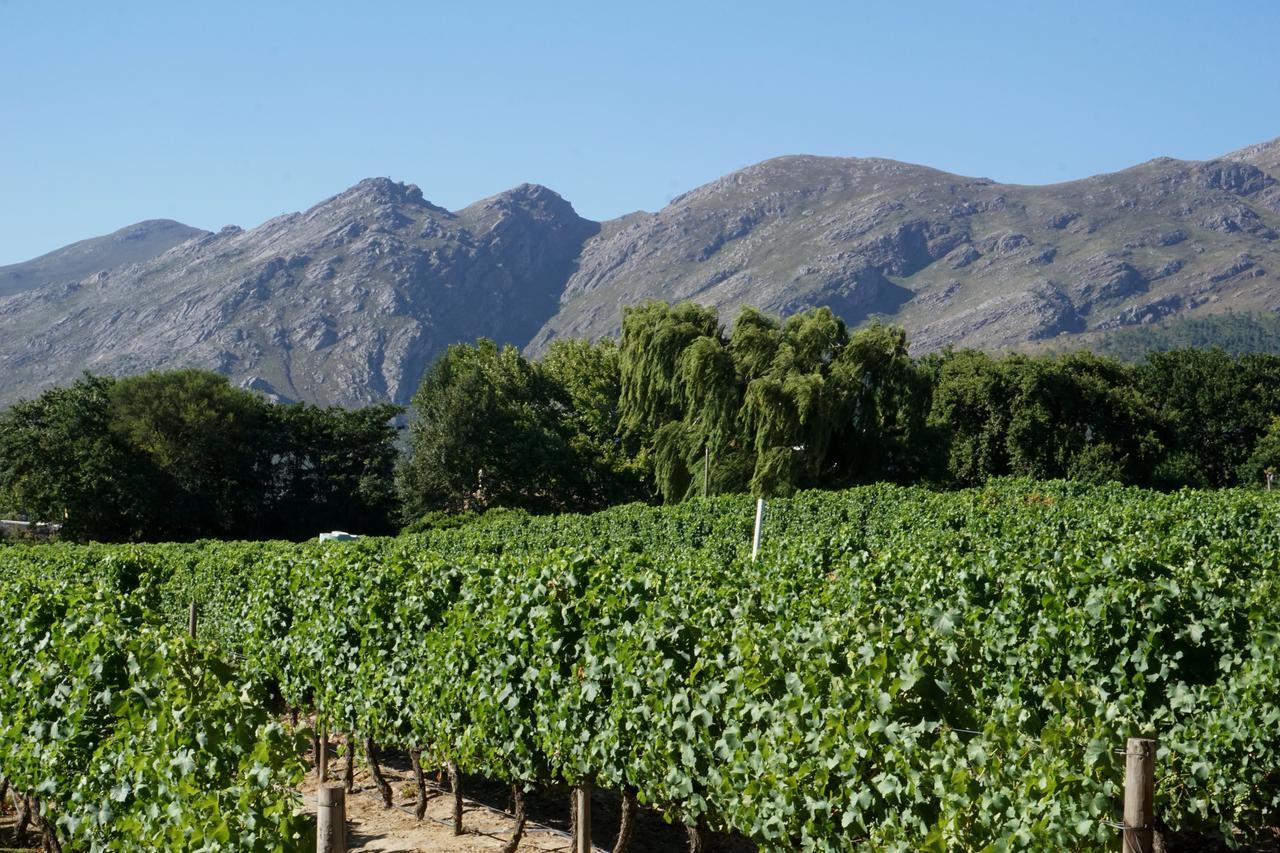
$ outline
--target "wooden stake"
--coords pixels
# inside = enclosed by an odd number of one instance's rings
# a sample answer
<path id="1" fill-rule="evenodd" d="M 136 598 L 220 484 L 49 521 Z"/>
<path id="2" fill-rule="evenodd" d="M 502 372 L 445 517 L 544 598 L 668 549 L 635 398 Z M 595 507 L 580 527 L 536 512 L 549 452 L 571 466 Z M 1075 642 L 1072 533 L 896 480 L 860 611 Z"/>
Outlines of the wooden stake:
<path id="1" fill-rule="evenodd" d="M 446 768 L 451 787 L 453 798 L 453 835 L 458 836 L 463 835 L 463 800 L 459 770 L 456 764 L 451 760 L 446 763 Z"/>
<path id="2" fill-rule="evenodd" d="M 1154 815 L 1153 811 L 1154 789 L 1154 764 L 1156 741 L 1152 739 L 1129 738 L 1125 750 L 1126 759 L 1123 844 L 1123 853 L 1154 853 Z"/>
<path id="3" fill-rule="evenodd" d="M 197 630 L 198 626 L 197 617 L 197 605 L 193 600 L 189 606 L 189 635 L 192 640 L 197 639 Z"/>
<path id="4" fill-rule="evenodd" d="M 317 766 L 318 780 L 322 785 L 328 781 L 328 734 L 327 725 L 322 724 L 318 724 L 319 732 Z"/>
<path id="5" fill-rule="evenodd" d="M 575 788 L 574 795 L 576 814 L 574 838 L 574 846 L 577 853 L 589 853 L 593 850 L 591 828 L 591 786 L 588 782 Z"/>
<path id="6" fill-rule="evenodd" d="M 345 790 L 342 785 L 325 785 L 318 790 L 317 829 L 317 853 L 346 853 L 347 849 L 346 841 Z"/>

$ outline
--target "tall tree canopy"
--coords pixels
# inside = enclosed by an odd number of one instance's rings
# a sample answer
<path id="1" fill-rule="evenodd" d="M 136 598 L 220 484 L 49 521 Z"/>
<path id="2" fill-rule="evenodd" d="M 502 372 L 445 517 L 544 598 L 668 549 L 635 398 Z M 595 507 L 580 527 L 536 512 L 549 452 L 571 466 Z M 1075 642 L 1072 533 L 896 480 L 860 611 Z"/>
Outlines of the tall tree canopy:
<path id="1" fill-rule="evenodd" d="M 399 480 L 406 518 L 414 518 L 434 510 L 460 511 L 505 506 L 540 511 L 588 508 L 595 502 L 582 453 L 574 446 L 572 430 L 564 416 L 567 405 L 560 388 L 513 346 L 500 347 L 484 338 L 474 345 L 453 345 L 430 368 L 412 401 L 411 454 L 401 471 Z M 591 388 L 579 387 L 580 394 L 591 396 Z"/>
<path id="2" fill-rule="evenodd" d="M 657 490 L 667 502 L 700 492 L 705 478 L 712 492 L 749 490 L 760 495 L 782 494 L 798 486 L 833 485 L 883 477 L 909 476 L 917 466 L 908 447 L 924 430 L 928 393 L 907 353 L 903 332 L 875 325 L 850 335 L 845 324 L 826 307 L 802 313 L 782 322 L 750 309 L 742 311 L 728 335 L 712 310 L 697 306 L 650 303 L 625 312 L 620 347 L 621 375 L 621 429 L 641 447 L 640 459 L 652 473 Z"/>
<path id="3" fill-rule="evenodd" d="M 333 527 L 377 534 L 432 513 L 510 507 L 539 512 L 588 511 L 632 500 L 680 501 L 703 491 L 779 495 L 800 487 L 830 488 L 878 480 L 968 486 L 1006 475 L 1131 483 L 1158 487 L 1260 485 L 1280 461 L 1280 357 L 1188 349 L 1154 353 L 1135 365 L 1085 353 L 1033 357 L 964 351 L 910 357 L 904 330 L 874 323 L 853 332 L 827 307 L 780 319 L 745 308 L 727 328 L 712 308 L 651 302 L 625 310 L 619 341 L 558 341 L 539 362 L 487 340 L 452 346 L 427 372 L 413 400 L 408 457 L 401 459 L 392 422 L 401 410 L 388 404 L 359 410 L 273 405 L 206 371 L 180 370 L 122 379 L 89 376 L 0 412 L 0 511 L 64 523 L 67 536 L 80 539 L 188 539 L 205 536 L 302 538 Z"/>
<path id="4" fill-rule="evenodd" d="M 224 537 L 251 531 L 256 535 L 273 497 L 268 486 L 274 441 L 268 440 L 268 404 L 257 396 L 231 386 L 225 377 L 202 370 L 189 369 L 155 373 L 116 380 L 110 387 L 109 428 L 151 467 L 153 493 L 165 511 L 155 513 L 149 523 L 158 538 L 185 539 L 206 536 Z"/>
<path id="5" fill-rule="evenodd" d="M 1033 358 L 1018 355 L 996 358 L 982 353 L 964 352 L 943 358 L 933 395 L 932 422 L 938 434 L 947 437 L 949 475 L 960 484 L 977 484 L 995 476 L 1015 475 L 1039 478 L 1067 478 L 1146 483 L 1162 451 L 1159 416 L 1138 389 L 1133 371 L 1119 363 L 1083 353 L 1059 357 Z"/>
<path id="6" fill-rule="evenodd" d="M 0 509 L 41 521 L 63 523 L 63 534 L 70 538 L 120 540 L 143 538 L 147 533 L 147 521 L 158 516 L 163 506 L 152 486 L 158 474 L 144 455 L 135 452 L 121 435 L 111 429 L 111 391 L 115 380 L 86 375 L 71 386 L 51 389 L 36 399 L 18 402 L 0 415 Z"/>
<path id="7" fill-rule="evenodd" d="M 1202 350 L 1188 349 L 1150 354 L 1137 368 L 1137 386 L 1160 414 L 1164 442 L 1170 450 L 1155 478 L 1158 485 L 1184 485 L 1222 486 L 1234 483 L 1242 463 L 1246 461 L 1260 437 L 1268 431 L 1272 417 L 1280 413 L 1280 356 L 1258 354 L 1231 356 L 1219 349 Z"/>

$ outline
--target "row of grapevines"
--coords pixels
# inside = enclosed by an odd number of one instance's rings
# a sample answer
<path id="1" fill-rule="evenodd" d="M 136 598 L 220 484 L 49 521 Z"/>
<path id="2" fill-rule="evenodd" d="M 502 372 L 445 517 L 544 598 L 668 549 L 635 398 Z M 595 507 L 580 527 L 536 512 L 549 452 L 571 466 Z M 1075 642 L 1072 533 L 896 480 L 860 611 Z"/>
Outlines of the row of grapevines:
<path id="1" fill-rule="evenodd" d="M 36 800 L 50 833 L 49 844 L 77 850 L 222 850 L 277 851 L 298 849 L 304 831 L 291 788 L 301 776 L 295 740 L 271 716 L 260 691 L 242 679 L 209 650 L 150 620 L 138 604 L 109 584 L 68 584 L 25 572 L 10 564 L 0 584 L 0 624 L 7 626 L 0 651 L 0 774 L 16 792 Z M 119 562 L 107 559 L 99 566 L 105 573 Z M 47 556 L 38 548 L 30 556 Z"/>
<path id="2" fill-rule="evenodd" d="M 1236 829 L 1274 822 L 1280 797 L 1280 621 L 1274 606 L 1280 569 L 1280 528 L 1266 495 L 1224 492 L 1165 495 L 1121 488 L 1010 482 L 950 495 L 883 486 L 771 502 L 761 560 L 746 557 L 753 511 L 745 498 L 720 498 L 664 510 L 631 506 L 587 517 L 515 519 L 416 537 L 319 546 L 211 544 L 94 553 L 76 549 L 50 559 L 126 581 L 176 621 L 197 598 L 221 642 L 243 658 L 244 674 L 274 686 L 294 705 L 314 707 L 328 725 L 523 785 L 583 781 L 631 789 L 676 819 L 744 833 L 768 849 L 1105 849 L 1112 845 L 1122 766 L 1114 751 L 1131 734 L 1160 737 L 1158 809 L 1171 827 Z"/>

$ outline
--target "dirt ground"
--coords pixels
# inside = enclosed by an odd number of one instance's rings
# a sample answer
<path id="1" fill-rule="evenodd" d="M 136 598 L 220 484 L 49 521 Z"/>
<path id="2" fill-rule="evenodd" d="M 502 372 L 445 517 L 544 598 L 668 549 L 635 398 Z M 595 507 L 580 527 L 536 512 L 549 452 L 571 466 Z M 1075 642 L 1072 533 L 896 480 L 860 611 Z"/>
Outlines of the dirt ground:
<path id="1" fill-rule="evenodd" d="M 13 834 L 17 818 L 6 802 L 0 805 L 0 853 L 24 853 L 38 848 L 39 842 L 34 832 L 28 831 L 26 837 L 20 841 L 14 839 Z M 24 846 L 13 847 L 13 843 L 19 843 Z"/>
<path id="2" fill-rule="evenodd" d="M 419 823 L 415 817 L 416 792 L 411 770 L 389 764 L 382 769 L 393 790 L 393 808 L 385 808 L 373 780 L 365 769 L 359 768 L 354 776 L 356 791 L 347 795 L 346 806 L 348 822 L 347 837 L 349 853 L 445 853 L 500 850 L 512 836 L 515 819 L 464 796 L 463 822 L 466 834 L 454 837 L 452 829 L 453 797 L 446 790 L 432 786 L 425 819 Z M 519 849 L 533 851 L 570 851 L 570 838 L 556 830 L 529 821 Z M 313 771 L 301 788 L 308 813 L 315 814 L 317 779 Z M 339 761 L 331 763 L 331 783 L 341 782 L 341 767 Z"/>
<path id="3" fill-rule="evenodd" d="M 393 807 L 385 809 L 375 784 L 362 760 L 356 760 L 354 779 L 355 792 L 347 795 L 348 843 L 351 853 L 394 851 L 401 853 L 467 853 L 500 850 L 511 839 L 515 823 L 509 787 L 470 775 L 462 778 L 464 836 L 452 835 L 453 798 L 446 779 L 434 771 L 427 772 L 429 803 L 424 821 L 415 820 L 416 789 L 407 755 L 385 752 L 380 763 L 393 792 Z M 569 829 L 571 792 L 565 787 L 531 792 L 524 795 L 528 819 L 519 851 L 572 851 Z M 688 839 L 684 826 L 668 824 L 656 810 L 642 807 L 638 810 L 630 853 L 676 853 L 687 849 Z M 621 807 L 619 792 L 596 789 L 592 798 L 592 835 L 596 851 L 609 852 L 617 836 Z M 709 833 L 705 840 L 707 853 L 754 853 L 755 845 L 740 837 Z M 313 767 L 300 788 L 307 813 L 315 815 L 317 781 Z M 345 760 L 331 756 L 328 773 L 328 784 L 341 783 Z M 335 741 L 328 753 L 333 756 L 341 749 Z"/>

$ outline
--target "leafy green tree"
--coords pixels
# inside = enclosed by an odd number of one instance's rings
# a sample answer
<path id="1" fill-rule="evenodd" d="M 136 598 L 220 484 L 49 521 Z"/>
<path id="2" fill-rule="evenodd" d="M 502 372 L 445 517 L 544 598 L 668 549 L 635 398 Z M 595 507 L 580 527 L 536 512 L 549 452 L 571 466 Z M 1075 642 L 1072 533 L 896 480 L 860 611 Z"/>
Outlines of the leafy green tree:
<path id="1" fill-rule="evenodd" d="M 880 481 L 904 482 L 936 479 L 941 465 L 937 430 L 927 423 L 933 394 L 934 361 L 920 363 L 909 357 L 905 330 L 876 323 L 854 332 L 832 370 L 835 385 L 849 390 L 831 444 L 828 473 L 813 485 L 839 485 Z"/>
<path id="2" fill-rule="evenodd" d="M 621 379 L 618 344 L 611 340 L 592 342 L 577 340 L 560 340 L 553 343 L 536 367 L 552 386 L 561 409 L 561 421 L 568 434 L 570 446 L 579 459 L 587 463 L 584 472 L 588 476 L 589 508 L 596 508 L 643 499 L 648 492 L 644 470 L 635 459 L 636 445 L 624 441 L 620 433 L 620 411 Z"/>
<path id="3" fill-rule="evenodd" d="M 590 503 L 590 489 L 580 455 L 572 448 L 570 431 L 561 418 L 562 405 L 554 385 L 514 348 L 482 339 L 474 345 L 454 345 L 429 369 L 412 401 L 413 417 L 410 428 L 410 457 L 401 469 L 399 483 L 406 519 L 414 519 L 432 510 L 481 510 L 491 506 L 510 506 L 542 512 L 577 508 Z"/>
<path id="4" fill-rule="evenodd" d="M 1137 369 L 1138 386 L 1162 420 L 1162 438 L 1170 453 L 1155 475 L 1157 484 L 1165 486 L 1195 485 L 1222 486 L 1234 484 L 1242 464 L 1248 459 L 1259 439 L 1268 431 L 1273 413 L 1280 409 L 1280 357 L 1260 354 L 1231 357 L 1220 349 L 1202 350 L 1185 349 L 1151 354 Z"/>
<path id="5" fill-rule="evenodd" d="M 63 535 L 69 538 L 112 540 L 144 537 L 161 504 L 151 485 L 157 475 L 153 464 L 133 451 L 126 439 L 111 429 L 111 394 L 116 380 L 86 375 L 68 387 L 51 389 L 35 399 L 18 402 L 0 415 L 0 500 L 7 511 L 38 521 L 63 523 Z"/>
<path id="6" fill-rule="evenodd" d="M 271 484 L 272 447 L 268 440 L 268 403 L 258 396 L 231 386 L 226 377 L 208 371 L 186 369 L 145 374 L 118 380 L 110 389 L 111 430 L 152 465 L 157 474 L 154 484 L 167 509 L 152 520 L 156 533 L 176 540 L 203 536 L 262 535 L 272 499 Z"/>
<path id="7" fill-rule="evenodd" d="M 1134 385 L 1130 371 L 1122 365 L 1084 352 L 1053 359 L 1007 359 L 1004 366 L 1012 371 L 1016 394 L 1007 440 L 1012 472 L 1041 479 L 1068 478 L 1096 481 L 1116 480 L 1131 483 L 1145 482 L 1162 447 L 1158 439 L 1156 415 Z"/>
<path id="8" fill-rule="evenodd" d="M 1268 481 L 1268 474 L 1273 482 L 1280 477 L 1280 416 L 1272 418 L 1269 429 L 1256 443 L 1250 456 L 1239 468 L 1238 479 L 1243 486 L 1264 486 Z"/>
<path id="9" fill-rule="evenodd" d="M 366 534 L 386 534 L 394 531 L 399 507 L 394 475 L 400 455 L 396 445 L 397 433 L 393 421 L 403 409 L 387 403 L 353 410 L 297 404 L 267 407 L 272 444 L 273 494 L 270 528 L 277 537 L 301 538 L 313 535 L 319 530 L 339 529 Z"/>
<path id="10" fill-rule="evenodd" d="M 620 351 L 622 368 L 621 429 L 640 445 L 639 461 L 652 473 L 658 493 L 669 503 L 699 493 L 705 476 L 712 492 L 747 491 L 763 495 L 785 494 L 799 486 L 829 485 L 888 477 L 903 478 L 922 467 L 911 448 L 925 432 L 929 393 L 926 377 L 915 370 L 902 330 L 874 325 L 850 336 L 844 323 L 826 307 L 800 313 L 782 322 L 749 308 L 741 312 L 730 334 L 724 335 L 712 310 L 693 305 L 670 306 L 650 303 L 625 313 Z"/>
<path id="11" fill-rule="evenodd" d="M 196 370 L 180 370 L 119 379 L 88 376 L 68 387 L 51 389 L 34 400 L 20 402 L 0 415 L 0 508 L 38 520 L 63 522 L 65 538 L 112 541 L 150 539 L 305 537 L 335 527 L 373 533 L 391 531 L 395 507 L 394 468 L 398 455 L 390 419 L 400 410 L 389 405 L 351 411 L 295 405 L 274 407 L 253 394 L 232 387 L 224 376 Z"/>
<path id="12" fill-rule="evenodd" d="M 715 311 L 692 303 L 671 306 L 658 302 L 647 303 L 624 310 L 619 354 L 620 374 L 620 427 L 623 435 L 642 440 L 651 436 L 667 423 L 681 419 L 684 413 L 685 391 L 681 360 L 687 348 L 699 338 L 717 341 L 721 338 Z"/>
<path id="13" fill-rule="evenodd" d="M 1082 353 L 1050 358 L 1030 358 L 1018 355 L 998 359 L 981 353 L 967 352 L 952 355 L 944 361 L 933 396 L 932 421 L 936 429 L 948 436 L 948 470 L 956 482 L 975 485 L 995 476 L 1014 475 L 1045 479 L 1060 478 L 1137 483 L 1148 480 L 1162 450 L 1158 417 L 1136 385 L 1131 372 L 1118 362 Z"/>
<path id="14" fill-rule="evenodd" d="M 1011 471 L 1006 442 L 1013 395 L 1004 370 L 996 359 L 983 352 L 963 351 L 947 356 L 938 371 L 930 419 L 935 428 L 947 436 L 947 470 L 955 482 L 968 485 L 979 484 L 992 477 L 1006 475 Z"/>

